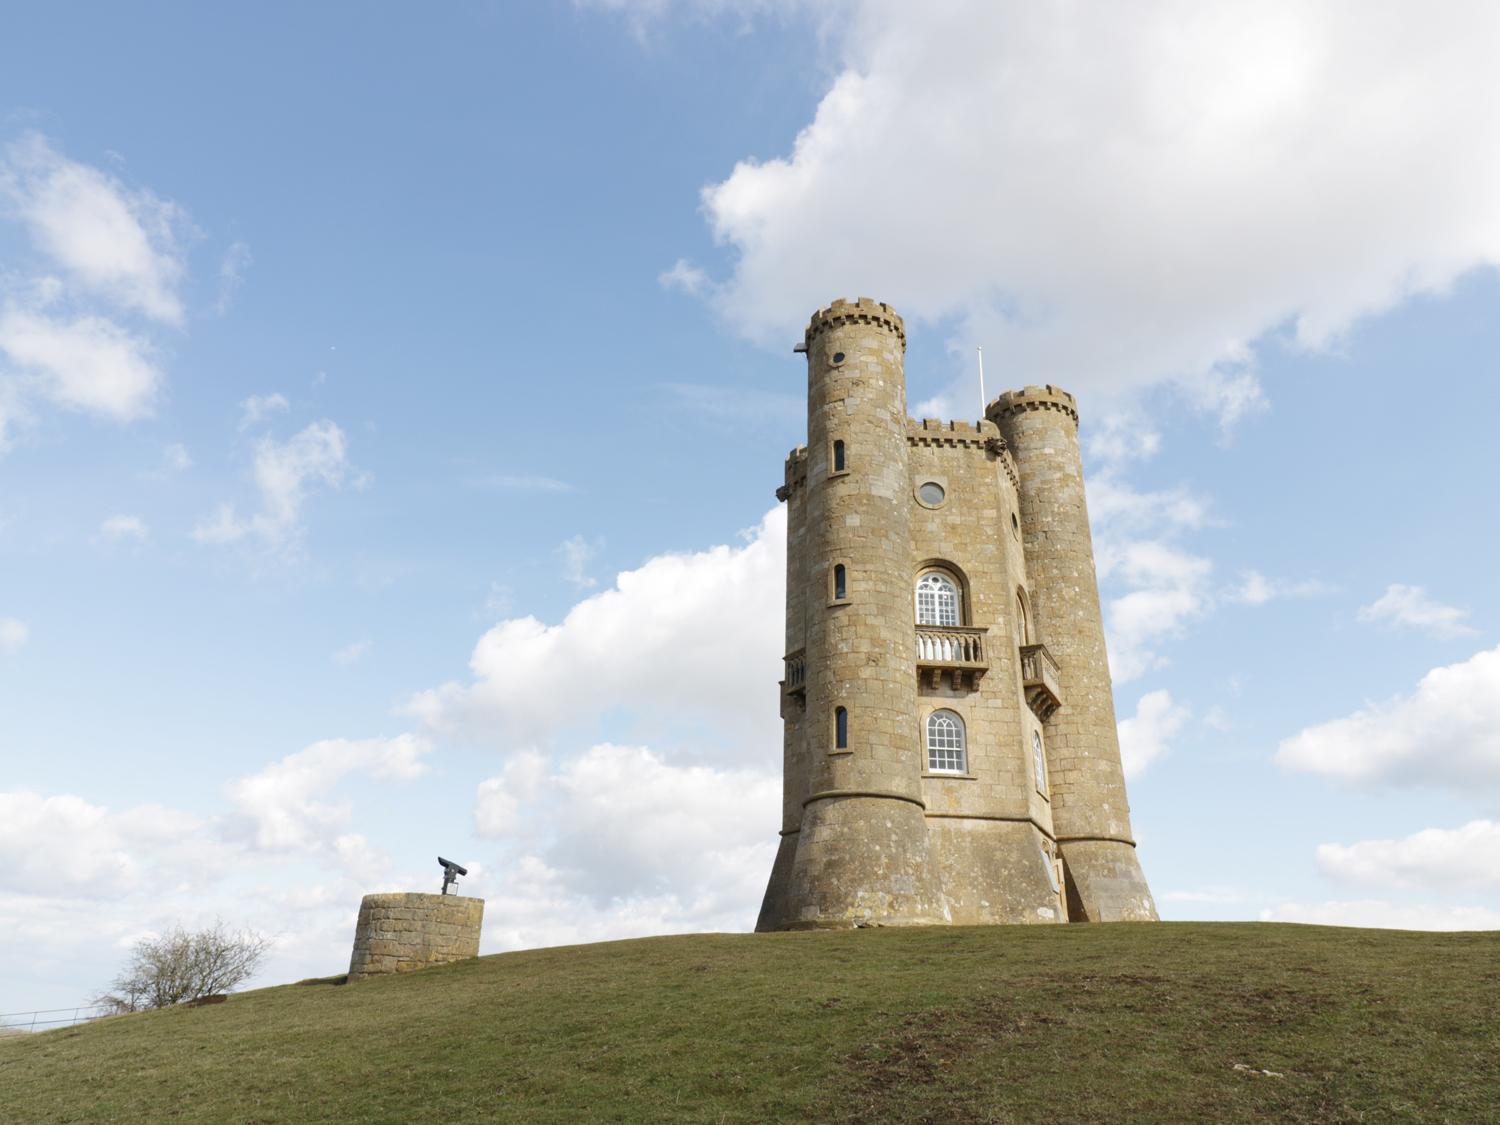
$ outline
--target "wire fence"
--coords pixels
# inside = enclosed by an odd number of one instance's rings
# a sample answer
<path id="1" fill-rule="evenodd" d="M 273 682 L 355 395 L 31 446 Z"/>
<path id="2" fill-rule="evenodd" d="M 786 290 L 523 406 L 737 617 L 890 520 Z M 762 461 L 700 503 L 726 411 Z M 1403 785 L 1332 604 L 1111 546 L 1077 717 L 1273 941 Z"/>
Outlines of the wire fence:
<path id="1" fill-rule="evenodd" d="M 24 1034 L 85 1023 L 113 1013 L 111 1009 L 96 1005 L 84 1005 L 79 1007 L 12 1013 L 0 1013 L 0 1036 Z"/>

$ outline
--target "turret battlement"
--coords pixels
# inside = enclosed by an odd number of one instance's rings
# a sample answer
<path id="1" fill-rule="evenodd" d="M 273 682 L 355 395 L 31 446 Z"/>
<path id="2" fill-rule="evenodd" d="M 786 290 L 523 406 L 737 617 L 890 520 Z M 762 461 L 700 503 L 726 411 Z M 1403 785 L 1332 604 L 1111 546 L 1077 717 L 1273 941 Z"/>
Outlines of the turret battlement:
<path id="1" fill-rule="evenodd" d="M 1070 416 L 1076 425 L 1078 421 L 1078 413 L 1074 396 L 1058 387 L 1049 384 L 1043 386 L 1029 385 L 1021 390 L 1004 392 L 987 407 L 985 415 L 992 420 L 997 421 L 1030 410 L 1054 409 Z"/>
<path id="2" fill-rule="evenodd" d="M 798 446 L 788 454 L 784 466 L 784 483 L 776 491 L 777 499 L 784 502 L 800 487 L 805 486 L 807 478 L 808 451 L 806 446 Z"/>
<path id="3" fill-rule="evenodd" d="M 903 320 L 890 306 L 867 297 L 860 297 L 856 302 L 841 298 L 813 314 L 805 334 L 805 343 L 809 344 L 821 332 L 840 325 L 855 323 L 882 326 L 897 336 L 904 350 L 906 338 Z"/>

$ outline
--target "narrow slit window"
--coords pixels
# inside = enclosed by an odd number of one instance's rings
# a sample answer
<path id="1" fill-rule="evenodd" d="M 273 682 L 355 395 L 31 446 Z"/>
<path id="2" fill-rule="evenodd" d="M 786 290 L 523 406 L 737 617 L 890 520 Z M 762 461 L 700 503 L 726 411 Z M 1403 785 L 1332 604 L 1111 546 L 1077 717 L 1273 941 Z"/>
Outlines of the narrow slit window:
<path id="1" fill-rule="evenodd" d="M 835 749 L 848 749 L 848 711 L 841 706 L 835 709 Z"/>
<path id="2" fill-rule="evenodd" d="M 834 440 L 833 447 L 833 472 L 845 472 L 845 444 L 842 439 Z"/>
<path id="3" fill-rule="evenodd" d="M 847 596 L 846 568 L 844 564 L 836 564 L 834 568 L 834 600 L 845 600 Z"/>
<path id="4" fill-rule="evenodd" d="M 1040 733 L 1033 730 L 1032 742 L 1034 758 L 1034 766 L 1037 790 L 1045 795 L 1047 791 L 1047 783 L 1045 759 L 1042 739 Z"/>
<path id="5" fill-rule="evenodd" d="M 965 773 L 967 768 L 966 755 L 966 734 L 962 718 L 954 712 L 946 710 L 937 710 L 929 716 L 926 726 L 927 755 L 929 772 L 942 773 Z"/>

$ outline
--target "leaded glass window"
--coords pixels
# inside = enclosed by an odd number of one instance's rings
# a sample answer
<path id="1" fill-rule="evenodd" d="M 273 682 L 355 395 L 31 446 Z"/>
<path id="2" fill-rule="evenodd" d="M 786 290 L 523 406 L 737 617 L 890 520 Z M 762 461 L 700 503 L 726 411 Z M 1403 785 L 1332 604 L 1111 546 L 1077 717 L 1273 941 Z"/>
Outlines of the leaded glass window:
<path id="1" fill-rule="evenodd" d="M 958 626 L 961 622 L 958 588 L 952 579 L 941 573 L 933 572 L 923 575 L 916 585 L 916 621 L 917 625 Z"/>
<path id="2" fill-rule="evenodd" d="M 967 768 L 965 728 L 961 717 L 952 711 L 939 710 L 932 713 L 927 720 L 926 733 L 928 768 L 930 772 L 965 773 Z"/>

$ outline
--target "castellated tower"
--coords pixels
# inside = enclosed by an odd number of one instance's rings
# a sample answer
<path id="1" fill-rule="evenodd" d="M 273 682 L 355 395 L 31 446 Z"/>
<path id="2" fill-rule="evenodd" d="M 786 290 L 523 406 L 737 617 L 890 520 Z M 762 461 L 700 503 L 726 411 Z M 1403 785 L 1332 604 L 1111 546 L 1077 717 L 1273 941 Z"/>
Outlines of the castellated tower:
<path id="1" fill-rule="evenodd" d="M 836 302 L 812 316 L 803 341 L 808 365 L 808 444 L 790 454 L 778 496 L 788 504 L 786 653 L 780 708 L 784 723 L 784 797 L 781 840 L 756 929 L 905 924 L 959 924 L 1154 919 L 1156 915 L 1131 839 L 1088 527 L 1072 397 L 1049 386 L 1001 395 L 978 424 L 910 420 L 905 410 L 903 321 L 889 306 L 865 298 Z"/>

